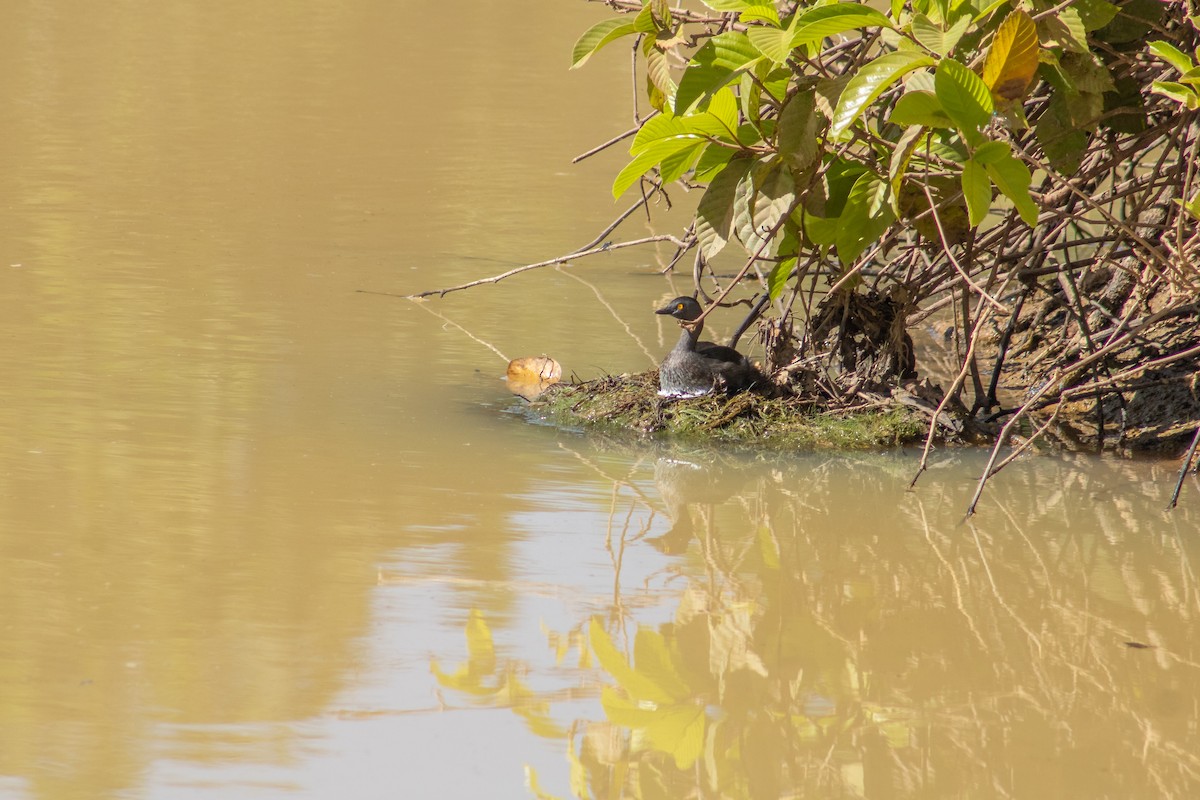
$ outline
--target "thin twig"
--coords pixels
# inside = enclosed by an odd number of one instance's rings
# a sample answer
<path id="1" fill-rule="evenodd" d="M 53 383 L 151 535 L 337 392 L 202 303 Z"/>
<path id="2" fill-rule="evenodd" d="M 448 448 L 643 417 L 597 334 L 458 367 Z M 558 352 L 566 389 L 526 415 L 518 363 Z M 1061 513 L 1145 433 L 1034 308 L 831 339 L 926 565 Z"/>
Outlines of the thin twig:
<path id="1" fill-rule="evenodd" d="M 454 286 L 405 295 L 393 295 L 409 299 L 419 299 L 435 295 L 442 297 L 449 293 L 487 284 L 494 284 L 512 276 L 536 269 L 563 264 L 575 259 L 635 246 L 664 241 L 669 241 L 680 247 L 685 247 L 686 243 L 671 235 L 661 234 L 624 242 L 607 244 L 587 250 L 579 251 L 552 259 L 522 266 L 497 275 Z M 358 290 L 358 292 L 376 294 L 388 294 L 388 293 L 364 290 Z"/>
<path id="2" fill-rule="evenodd" d="M 630 129 L 572 158 L 570 163 L 574 164 L 593 156 L 631 136 L 635 135 L 640 129 L 641 126 L 630 128 Z M 648 115 L 647 119 L 651 118 Z"/>

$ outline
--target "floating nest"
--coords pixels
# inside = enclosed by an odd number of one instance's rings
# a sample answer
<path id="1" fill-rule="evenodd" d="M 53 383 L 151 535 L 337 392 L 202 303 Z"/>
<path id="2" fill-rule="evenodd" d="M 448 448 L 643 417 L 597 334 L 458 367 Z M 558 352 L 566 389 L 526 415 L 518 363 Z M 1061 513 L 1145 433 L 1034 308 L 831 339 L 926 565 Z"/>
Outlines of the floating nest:
<path id="1" fill-rule="evenodd" d="M 790 448 L 876 449 L 923 442 L 929 428 L 928 418 L 917 409 L 892 400 L 877 404 L 869 402 L 841 409 L 822 408 L 814 399 L 795 395 L 749 391 L 731 395 L 715 394 L 691 398 L 665 398 L 658 396 L 659 382 L 657 370 L 630 375 L 608 376 L 578 383 L 559 383 L 547 388 L 529 408 L 530 413 L 559 424 L 631 431 L 640 436 L 677 436 L 769 447 Z"/>

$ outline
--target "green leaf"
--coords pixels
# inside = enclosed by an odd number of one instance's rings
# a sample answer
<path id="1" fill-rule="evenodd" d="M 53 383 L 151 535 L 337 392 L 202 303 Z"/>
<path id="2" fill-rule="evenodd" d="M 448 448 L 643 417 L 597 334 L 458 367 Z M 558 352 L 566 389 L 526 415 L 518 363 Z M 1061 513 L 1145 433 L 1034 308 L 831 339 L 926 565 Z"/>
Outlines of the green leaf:
<path id="1" fill-rule="evenodd" d="M 835 243 L 840 225 L 840 219 L 818 217 L 807 213 L 803 218 L 803 229 L 805 234 L 816 247 L 829 247 Z"/>
<path id="2" fill-rule="evenodd" d="M 1185 201 L 1181 198 L 1175 198 L 1174 201 L 1183 209 L 1195 219 L 1200 220 L 1200 193 L 1196 193 L 1190 201 Z"/>
<path id="3" fill-rule="evenodd" d="M 1088 142 L 1088 134 L 1072 124 L 1066 99 L 1062 92 L 1055 92 L 1046 110 L 1039 119 L 1035 128 L 1035 135 L 1052 167 L 1060 172 L 1067 174 L 1077 171 Z"/>
<path id="4" fill-rule="evenodd" d="M 809 8 L 795 15 L 789 27 L 792 37 L 792 47 L 818 42 L 827 37 L 867 27 L 875 27 L 894 28 L 892 21 L 884 14 L 867 6 L 856 3 L 836 3 L 829 5 Z"/>
<path id="5" fill-rule="evenodd" d="M 647 150 L 651 145 L 664 139 L 683 138 L 700 139 L 699 135 L 694 126 L 696 121 L 694 117 L 676 117 L 669 114 L 660 114 L 647 120 L 635 136 L 630 148 L 630 155 L 636 156 Z"/>
<path id="6" fill-rule="evenodd" d="M 764 69 L 756 69 L 755 74 L 759 76 L 768 96 L 781 104 L 786 100 L 793 75 L 792 70 L 786 66 L 770 68 L 769 64 L 763 62 L 760 66 Z"/>
<path id="7" fill-rule="evenodd" d="M 697 139 L 693 136 L 682 136 L 655 140 L 642 149 L 618 175 L 614 182 L 612 190 L 614 198 L 618 198 L 646 173 L 665 159 L 697 144 Z"/>
<path id="8" fill-rule="evenodd" d="M 944 34 L 943 39 L 945 50 L 943 56 L 953 51 L 957 46 L 959 42 L 974 22 L 970 14 L 966 14 L 958 19 Z"/>
<path id="9" fill-rule="evenodd" d="M 1163 41 L 1155 41 L 1148 43 L 1147 48 L 1151 54 L 1167 62 L 1182 73 L 1186 73 L 1196 66 L 1188 56 L 1167 42 Z"/>
<path id="10" fill-rule="evenodd" d="M 1075 0 L 1074 8 L 1078 11 L 1086 31 L 1093 31 L 1101 29 L 1110 23 L 1115 17 L 1119 10 L 1118 6 L 1107 0 Z"/>
<path id="11" fill-rule="evenodd" d="M 625 16 L 601 21 L 587 30 L 576 43 L 573 49 L 571 70 L 580 67 L 596 52 L 609 43 L 625 36 L 635 33 L 634 25 Z"/>
<path id="12" fill-rule="evenodd" d="M 984 82 L 970 69 L 957 61 L 946 58 L 938 64 L 935 74 L 935 88 L 937 97 L 945 111 L 963 132 L 974 132 L 988 123 L 994 108 L 991 94 Z"/>
<path id="13" fill-rule="evenodd" d="M 896 143 L 889 164 L 888 180 L 890 187 L 890 198 L 894 212 L 899 216 L 898 197 L 901 185 L 913 152 L 926 136 L 921 126 L 916 125 L 905 130 Z"/>
<path id="14" fill-rule="evenodd" d="M 708 104 L 706 113 L 719 127 L 714 130 L 706 127 L 704 130 L 714 136 L 719 136 L 729 139 L 735 139 L 738 126 L 738 104 L 736 95 L 731 88 L 727 87 L 720 90 L 713 95 Z"/>
<path id="15" fill-rule="evenodd" d="M 773 5 L 759 4 L 749 6 L 739 14 L 739 21 L 745 24 L 753 22 L 764 22 L 775 28 L 780 28 L 780 21 L 777 10 Z"/>
<path id="16" fill-rule="evenodd" d="M 1186 106 L 1190 111 L 1200 107 L 1200 98 L 1194 90 L 1183 84 L 1175 82 L 1156 81 L 1151 84 L 1151 92 L 1170 98 Z"/>
<path id="17" fill-rule="evenodd" d="M 826 119 L 832 119 L 837 105 L 851 77 L 850 73 L 844 73 L 834 78 L 824 78 L 818 79 L 815 89 L 815 99 L 817 108 Z"/>
<path id="18" fill-rule="evenodd" d="M 703 255 L 709 259 L 715 257 L 725 246 L 731 233 L 733 221 L 735 197 L 738 185 L 749 169 L 752 162 L 748 159 L 736 159 L 729 162 L 727 166 L 713 178 L 708 188 L 698 204 L 696 214 L 696 233 Z"/>
<path id="19" fill-rule="evenodd" d="M 650 8 L 658 29 L 662 29 L 669 28 L 673 21 L 669 0 L 649 0 L 644 4 Z"/>
<path id="20" fill-rule="evenodd" d="M 672 105 L 677 88 L 671 75 L 669 62 L 665 53 L 654 46 L 654 39 L 646 36 L 643 46 L 646 68 L 646 74 L 649 81 L 662 95 L 667 106 Z"/>
<path id="21" fill-rule="evenodd" d="M 747 0 L 703 0 L 704 5 L 714 10 L 725 12 L 730 11 L 741 11 L 755 4 Z"/>
<path id="22" fill-rule="evenodd" d="M 1142 86 L 1137 79 L 1126 73 L 1114 81 L 1115 91 L 1103 95 L 1105 117 L 1098 123 L 1115 132 L 1125 134 L 1135 134 L 1143 132 L 1148 124 L 1145 106 L 1146 97 L 1142 94 Z"/>
<path id="23" fill-rule="evenodd" d="M 994 164 L 1002 160 L 1012 157 L 1012 151 L 1010 147 L 1007 143 L 1000 141 L 988 141 L 976 148 L 972 158 L 977 164 L 982 165 Z"/>
<path id="24" fill-rule="evenodd" d="M 677 180 L 690 169 L 700 155 L 702 150 L 706 146 L 706 142 L 700 141 L 692 145 L 664 158 L 659 168 L 662 182 L 667 183 Z"/>
<path id="25" fill-rule="evenodd" d="M 913 35 L 919 43 L 927 49 L 943 57 L 953 50 L 972 23 L 971 15 L 963 15 L 946 31 L 923 14 L 917 13 L 913 18 L 911 26 Z"/>
<path id="26" fill-rule="evenodd" d="M 835 138 L 845 131 L 878 96 L 906 73 L 918 68 L 931 65 L 935 62 L 928 56 L 911 51 L 899 51 L 885 54 L 866 64 L 850 79 L 840 96 L 831 121 L 830 137 Z"/>
<path id="27" fill-rule="evenodd" d="M 710 112 L 704 112 L 683 117 L 678 117 L 668 114 L 657 115 L 647 120 L 635 136 L 630 148 L 630 155 L 637 155 L 659 140 L 673 138 L 689 138 L 693 140 L 706 140 L 707 137 L 728 139 L 732 134 L 728 126 L 728 120 L 721 118 L 726 116 L 728 110 L 722 105 L 717 108 L 721 115 Z"/>
<path id="28" fill-rule="evenodd" d="M 642 9 L 636 16 L 633 23 L 636 31 L 640 33 L 655 33 L 662 28 L 655 14 L 654 3 L 650 2 L 645 4 Z"/>
<path id="29" fill-rule="evenodd" d="M 986 6 L 973 15 L 973 22 L 978 23 L 982 23 L 990 17 L 1000 8 L 1009 4 L 1009 0 L 992 0 Z"/>
<path id="30" fill-rule="evenodd" d="M 756 253 L 762 247 L 761 254 L 768 257 L 773 256 L 780 239 L 771 232 L 782 218 L 790 211 L 795 202 L 795 181 L 790 171 L 782 168 L 777 164 L 759 163 L 743 177 L 736 190 L 734 201 L 734 229 L 747 252 Z"/>
<path id="31" fill-rule="evenodd" d="M 776 64 L 783 64 L 790 55 L 793 47 L 790 33 L 777 27 L 751 26 L 746 32 L 748 39 L 761 54 Z"/>
<path id="32" fill-rule="evenodd" d="M 1012 201 L 1022 219 L 1031 227 L 1037 226 L 1039 210 L 1029 193 L 1031 182 L 1031 174 L 1023 163 L 1009 155 L 985 166 L 988 175 L 1000 191 Z"/>
<path id="33" fill-rule="evenodd" d="M 659 112 L 670 113 L 671 109 L 667 102 L 666 98 L 662 91 L 654 84 L 652 79 L 648 75 L 645 79 L 646 85 L 646 95 L 650 106 L 655 110 Z"/>
<path id="34" fill-rule="evenodd" d="M 991 186 L 985 168 L 973 159 L 969 159 L 964 165 L 961 179 L 963 193 L 967 204 L 970 226 L 978 226 L 986 217 L 990 209 L 991 195 Z"/>
<path id="35" fill-rule="evenodd" d="M 1136 41 L 1146 38 L 1152 29 L 1162 21 L 1165 5 L 1163 0 L 1124 0 L 1120 5 L 1120 12 L 1102 32 L 1102 39 L 1109 45 Z"/>
<path id="36" fill-rule="evenodd" d="M 1037 23 L 1040 41 L 1045 46 L 1060 46 L 1069 52 L 1088 53 L 1086 28 L 1079 12 L 1074 8 L 1068 7 L 1051 16 L 1040 19 Z"/>
<path id="37" fill-rule="evenodd" d="M 1073 88 L 1082 93 L 1102 94 L 1116 89 L 1110 72 L 1103 62 L 1095 55 L 1089 52 L 1084 54 L 1064 53 L 1060 61 L 1061 69 L 1070 81 Z"/>
<path id="38" fill-rule="evenodd" d="M 776 264 L 767 277 L 767 287 L 770 300 L 774 301 L 781 295 L 797 262 L 796 257 L 788 257 Z"/>
<path id="39" fill-rule="evenodd" d="M 917 125 L 934 128 L 952 128 L 955 124 L 944 110 L 935 93 L 924 91 L 910 91 L 900 97 L 888 118 L 891 123 L 903 126 Z"/>
<path id="40" fill-rule="evenodd" d="M 809 90 L 797 94 L 789 100 L 780 113 L 777 130 L 777 148 L 780 155 L 791 168 L 797 170 L 802 169 L 815 161 L 819 150 L 817 138 L 819 126 L 815 110 L 814 92 Z"/>
<path id="41" fill-rule="evenodd" d="M 852 264 L 870 244 L 877 240 L 895 219 L 891 206 L 886 201 L 890 185 L 869 172 L 861 175 L 851 190 L 841 214 L 837 232 L 836 241 L 839 261 L 845 266 Z"/>
<path id="42" fill-rule="evenodd" d="M 695 166 L 694 180 L 700 182 L 706 182 L 710 181 L 723 170 L 737 152 L 735 149 L 710 142 L 704 149 Z"/>
<path id="43" fill-rule="evenodd" d="M 695 105 L 728 84 L 743 70 L 763 58 L 744 33 L 728 31 L 710 39 L 695 53 L 681 79 L 675 102 L 676 114 L 688 111 Z"/>
<path id="44" fill-rule="evenodd" d="M 946 55 L 943 51 L 943 32 L 941 27 L 932 22 L 926 15 L 918 12 L 913 15 L 911 26 L 911 32 L 914 38 L 923 46 L 930 51 L 939 55 Z"/>

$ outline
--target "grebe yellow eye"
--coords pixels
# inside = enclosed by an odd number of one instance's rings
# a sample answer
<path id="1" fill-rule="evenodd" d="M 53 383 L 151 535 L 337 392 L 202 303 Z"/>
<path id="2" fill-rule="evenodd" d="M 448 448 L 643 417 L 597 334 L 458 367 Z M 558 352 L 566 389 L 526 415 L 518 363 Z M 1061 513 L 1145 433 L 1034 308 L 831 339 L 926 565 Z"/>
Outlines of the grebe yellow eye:
<path id="1" fill-rule="evenodd" d="M 684 304 L 680 303 L 678 303 L 676 308 L 678 309 L 676 310 L 683 310 L 684 308 Z"/>

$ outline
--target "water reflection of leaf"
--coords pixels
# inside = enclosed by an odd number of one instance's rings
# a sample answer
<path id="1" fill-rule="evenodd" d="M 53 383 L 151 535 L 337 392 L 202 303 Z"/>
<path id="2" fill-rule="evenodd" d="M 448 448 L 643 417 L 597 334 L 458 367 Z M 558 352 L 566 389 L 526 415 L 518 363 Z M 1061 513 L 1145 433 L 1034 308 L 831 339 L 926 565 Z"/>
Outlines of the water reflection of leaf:
<path id="1" fill-rule="evenodd" d="M 560 800 L 560 798 L 545 791 L 541 787 L 538 779 L 536 770 L 527 765 L 525 768 L 527 786 L 537 800 Z"/>
<path id="2" fill-rule="evenodd" d="M 686 688 L 670 663 L 661 635 L 645 628 L 639 629 L 635 641 L 635 654 L 638 658 L 636 669 L 631 667 L 627 659 L 616 647 L 611 638 L 598 621 L 593 619 L 589 627 L 589 637 L 592 647 L 602 668 L 611 675 L 624 690 L 637 700 L 661 704 L 669 704 L 686 696 Z M 642 653 L 647 663 L 642 664 Z"/>
<path id="3" fill-rule="evenodd" d="M 601 698 L 602 706 L 609 721 L 635 731 L 635 735 L 643 736 L 647 746 L 671 756 L 679 769 L 689 769 L 698 759 L 703 745 L 706 719 L 703 706 L 692 703 L 642 707 L 624 697 L 612 687 L 603 687 Z"/>
<path id="4" fill-rule="evenodd" d="M 478 702 L 496 706 L 507 706 L 523 719 L 532 733 L 544 738 L 560 739 L 565 737 L 565 731 L 549 717 L 549 700 L 537 695 L 517 674 L 521 671 L 515 663 L 498 664 L 491 630 L 480 611 L 472 609 L 466 625 L 468 659 L 452 673 L 443 672 L 435 658 L 431 663 L 431 670 L 441 686 L 466 694 Z"/>
<path id="5" fill-rule="evenodd" d="M 550 652 L 561 665 L 572 647 L 581 647 L 577 669 L 601 682 L 599 719 L 578 719 L 567 736 L 571 796 L 582 798 L 764 798 L 826 796 L 1026 796 L 1020 786 L 1048 787 L 1056 778 L 1039 773 L 1046 759 L 1030 755 L 1031 744 L 1068 762 L 1074 752 L 1104 753 L 1103 772 L 1073 762 L 1065 768 L 1077 790 L 1037 796 L 1149 796 L 1147 786 L 1165 787 L 1161 796 L 1188 796 L 1200 763 L 1190 744 L 1195 728 L 1179 698 L 1196 696 L 1198 662 L 1192 653 L 1200 589 L 1186 545 L 1197 517 L 1181 517 L 1173 536 L 1164 536 L 1157 496 L 1141 499 L 1104 493 L 1142 474 L 1092 459 L 1070 468 L 1062 459 L 1019 465 L 997 485 L 990 525 L 961 529 L 922 495 L 902 494 L 910 473 L 897 459 L 848 463 L 829 459 L 802 472 L 737 470 L 743 495 L 729 503 L 704 492 L 697 501 L 664 492 L 672 521 L 687 517 L 694 523 L 688 542 L 663 573 L 678 592 L 672 621 L 631 629 L 627 640 L 608 620 L 636 619 L 638 606 L 621 596 L 607 613 L 560 634 L 547 631 Z M 885 516 L 860 498 L 889 494 L 898 498 Z M 962 490 L 948 469 L 931 481 L 948 493 Z M 625 476 L 613 482 L 640 503 L 645 497 Z M 1143 750 L 1146 730 L 1152 730 L 1163 746 Z M 488 651 L 481 636 L 476 658 L 484 664 Z"/>
<path id="6" fill-rule="evenodd" d="M 490 697 L 503 689 L 496 674 L 495 651 L 490 629 L 479 610 L 472 610 L 466 626 L 468 658 L 454 673 L 448 674 L 442 671 L 436 660 L 432 662 L 431 669 L 442 686 L 479 697 Z M 484 682 L 488 678 L 497 679 L 494 684 L 489 685 Z"/>

